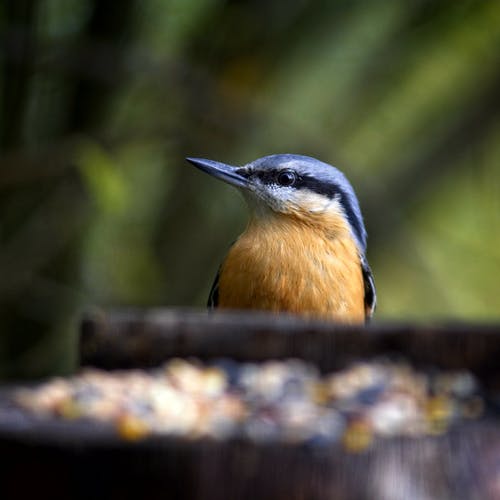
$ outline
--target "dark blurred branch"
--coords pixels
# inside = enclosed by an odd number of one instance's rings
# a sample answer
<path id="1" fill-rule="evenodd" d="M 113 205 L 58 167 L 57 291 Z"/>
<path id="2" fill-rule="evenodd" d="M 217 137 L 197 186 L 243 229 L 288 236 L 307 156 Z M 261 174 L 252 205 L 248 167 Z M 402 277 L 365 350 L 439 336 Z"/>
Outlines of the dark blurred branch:
<path id="1" fill-rule="evenodd" d="M 127 0 L 120 2 L 94 2 L 91 16 L 81 36 L 76 40 L 37 41 L 34 34 L 36 29 L 34 1 L 18 1 L 12 0 L 7 25 L 0 36 L 3 48 L 5 81 L 4 100 L 5 127 L 2 144 L 12 147 L 20 144 L 19 138 L 22 127 L 24 106 L 29 102 L 29 78 L 32 73 L 41 74 L 61 74 L 72 79 L 74 87 L 71 100 L 66 107 L 67 115 L 67 133 L 80 132 L 94 128 L 96 124 L 101 122 L 118 88 L 123 85 L 133 72 L 148 69 L 147 58 L 145 54 L 130 55 L 129 38 L 134 25 L 137 0 Z"/>
<path id="2" fill-rule="evenodd" d="M 26 283 L 40 268 L 44 268 L 55 256 L 60 255 L 71 240 L 76 238 L 81 227 L 75 222 L 82 217 L 81 213 L 85 204 L 85 198 L 81 192 L 82 188 L 77 177 L 68 175 L 51 183 L 52 185 L 41 198 L 36 207 L 16 229 L 3 244 L 0 253 L 0 273 L 2 280 L 0 287 L 0 298 L 24 287 Z M 67 200 L 74 200 L 78 197 L 82 200 L 78 203 L 69 204 Z M 34 242 L 36 242 L 36 252 L 32 251 Z M 66 217 L 74 223 L 69 224 Z M 65 219 L 61 218 L 63 212 Z"/>
<path id="3" fill-rule="evenodd" d="M 3 124 L 0 137 L 0 146 L 3 150 L 18 146 L 22 141 L 22 135 L 26 108 L 29 102 L 29 85 L 35 57 L 36 39 L 36 18 L 38 4 L 37 0 L 6 0 L 4 8 L 5 12 L 5 26 L 23 27 L 15 39 L 4 37 L 2 41 L 2 50 L 4 57 L 2 66 L 3 77 L 2 106 Z M 15 57 L 5 57 L 6 54 L 15 54 Z"/>
<path id="4" fill-rule="evenodd" d="M 101 68 L 106 62 L 111 64 L 111 68 L 116 77 L 108 85 L 89 79 L 80 79 L 75 86 L 72 102 L 68 111 L 68 132 L 79 132 L 94 128 L 102 119 L 117 88 L 124 83 L 123 72 L 125 64 L 124 50 L 116 49 L 115 56 L 105 62 L 101 58 L 95 59 L 95 51 L 90 58 L 84 57 L 80 62 L 85 66 L 97 63 Z M 82 40 L 84 44 L 87 39 L 99 42 L 104 41 L 112 43 L 119 48 L 130 34 L 133 25 L 135 8 L 137 0 L 124 0 L 120 2 L 104 2 L 97 0 L 93 4 L 93 9 Z"/>
<path id="5" fill-rule="evenodd" d="M 116 78 L 105 83 L 79 74 L 67 75 L 57 82 L 61 91 L 52 100 L 39 95 L 46 83 L 52 84 L 62 73 L 55 68 L 46 74 L 40 72 L 37 64 L 43 60 L 34 56 L 39 50 L 35 36 L 37 30 L 36 1 L 10 0 L 6 10 L 7 26 L 12 29 L 4 37 L 4 99 L 2 145 L 13 153 L 1 161 L 0 186 L 4 187 L 0 201 L 1 254 L 0 263 L 2 282 L 0 293 L 0 330 L 10 333 L 0 347 L 0 376 L 38 375 L 59 369 L 68 370 L 73 360 L 74 346 L 71 341 L 74 331 L 69 323 L 78 306 L 78 298 L 67 294 L 66 289 L 80 289 L 80 257 L 90 212 L 87 194 L 80 178 L 71 165 L 77 134 L 91 135 L 96 127 L 103 125 L 105 115 L 124 79 L 120 77 L 126 61 L 120 49 L 108 60 L 86 54 L 76 63 L 88 66 L 95 60 L 99 68 L 109 64 Z M 90 39 L 98 46 L 103 43 L 120 46 L 126 39 L 134 20 L 133 11 L 136 0 L 125 0 L 121 2 L 103 2 L 92 0 L 89 20 L 79 39 L 73 43 L 65 55 L 69 60 L 83 43 Z M 35 154 L 23 152 L 25 110 L 35 97 L 39 106 L 29 125 L 34 129 L 29 139 L 38 146 Z M 36 363 L 24 364 L 18 360 L 27 359 L 34 346 L 48 342 L 53 335 L 58 335 L 57 345 L 61 351 L 46 349 Z M 50 107 L 53 103 L 66 117 L 57 118 Z M 40 148 L 40 140 L 53 143 L 51 147 Z M 35 87 L 31 85 L 31 74 L 36 71 Z"/>

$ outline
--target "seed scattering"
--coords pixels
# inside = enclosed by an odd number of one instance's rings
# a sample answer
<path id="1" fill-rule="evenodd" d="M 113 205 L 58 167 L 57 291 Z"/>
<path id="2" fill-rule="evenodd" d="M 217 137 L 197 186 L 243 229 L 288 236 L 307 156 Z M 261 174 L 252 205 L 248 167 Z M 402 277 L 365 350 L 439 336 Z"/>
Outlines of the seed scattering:
<path id="1" fill-rule="evenodd" d="M 259 442 L 279 441 L 293 443 L 306 443 L 319 446 L 337 443 L 350 452 L 364 451 L 378 439 L 394 436 L 418 437 L 445 433 L 453 425 L 465 419 L 479 418 L 484 412 L 484 403 L 477 379 L 468 371 L 452 372 L 434 370 L 430 373 L 415 370 L 409 363 L 378 360 L 355 363 L 340 371 L 321 375 L 315 366 L 296 359 L 258 363 L 239 363 L 225 358 L 207 366 L 198 360 L 172 359 L 159 368 L 150 371 L 134 370 L 108 372 L 96 369 L 86 369 L 74 377 L 53 379 L 34 389 L 17 390 L 15 402 L 37 416 L 73 420 L 85 419 L 113 425 L 120 437 L 131 441 L 155 435 L 179 436 L 187 439 L 206 438 L 222 439 L 245 438 Z"/>

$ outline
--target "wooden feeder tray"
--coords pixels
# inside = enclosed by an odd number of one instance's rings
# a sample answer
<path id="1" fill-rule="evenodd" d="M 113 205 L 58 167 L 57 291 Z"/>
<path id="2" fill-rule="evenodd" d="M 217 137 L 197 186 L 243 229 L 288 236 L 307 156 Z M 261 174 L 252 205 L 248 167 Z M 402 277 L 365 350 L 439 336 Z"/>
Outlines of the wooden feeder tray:
<path id="1" fill-rule="evenodd" d="M 350 327 L 292 317 L 250 313 L 211 314 L 186 310 L 95 312 L 83 319 L 79 347 L 81 365 L 109 370 L 154 367 L 173 357 L 194 357 L 207 361 L 225 357 L 240 361 L 298 358 L 313 363 L 324 372 L 343 369 L 351 362 L 381 358 L 403 358 L 419 369 L 468 370 L 477 377 L 485 391 L 489 405 L 484 417 L 457 425 L 441 436 L 420 438 L 398 437 L 382 439 L 362 453 L 348 453 L 339 446 L 318 447 L 285 443 L 259 443 L 237 438 L 219 441 L 210 439 L 191 440 L 164 436 L 152 436 L 136 442 L 123 441 L 112 427 L 87 421 L 68 421 L 34 416 L 12 403 L 12 392 L 21 386 L 4 387 L 0 392 L 0 451 L 7 463 L 0 471 L 0 498 L 64 498 L 229 499 L 318 500 L 329 499 L 440 498 L 493 500 L 500 497 L 500 414 L 497 407 L 500 388 L 500 325 L 454 324 L 439 326 L 383 325 L 373 324 L 368 327 Z"/>

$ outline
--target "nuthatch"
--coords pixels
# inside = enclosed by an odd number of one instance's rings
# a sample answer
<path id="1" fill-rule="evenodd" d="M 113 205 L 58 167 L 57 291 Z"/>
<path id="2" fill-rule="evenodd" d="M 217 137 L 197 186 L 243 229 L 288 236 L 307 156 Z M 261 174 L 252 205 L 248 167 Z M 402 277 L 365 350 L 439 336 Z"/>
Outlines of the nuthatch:
<path id="1" fill-rule="evenodd" d="M 209 296 L 209 307 L 237 309 L 254 309 L 296 313 L 350 323 L 364 322 L 372 316 L 376 305 L 376 295 L 373 277 L 365 255 L 367 237 L 358 201 L 351 185 L 342 172 L 332 166 L 310 157 L 290 154 L 279 154 L 260 158 L 242 167 L 237 167 L 206 159 L 186 158 L 189 162 L 203 171 L 240 189 L 249 205 L 251 216 L 247 227 L 230 249 L 219 270 Z"/>

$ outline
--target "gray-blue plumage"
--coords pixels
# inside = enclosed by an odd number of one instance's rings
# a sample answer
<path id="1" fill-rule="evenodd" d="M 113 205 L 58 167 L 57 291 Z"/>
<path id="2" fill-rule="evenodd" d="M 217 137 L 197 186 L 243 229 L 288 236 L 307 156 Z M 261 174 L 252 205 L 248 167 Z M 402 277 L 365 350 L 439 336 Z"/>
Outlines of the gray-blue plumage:
<path id="1" fill-rule="evenodd" d="M 311 157 L 293 154 L 275 154 L 258 159 L 242 167 L 240 171 L 250 171 L 268 173 L 270 179 L 279 171 L 289 169 L 295 172 L 298 176 L 297 180 L 293 186 L 297 189 L 307 189 L 311 191 L 331 198 L 338 197 L 359 247 L 362 252 L 366 252 L 367 235 L 357 197 L 351 184 L 342 172 L 333 166 Z"/>

